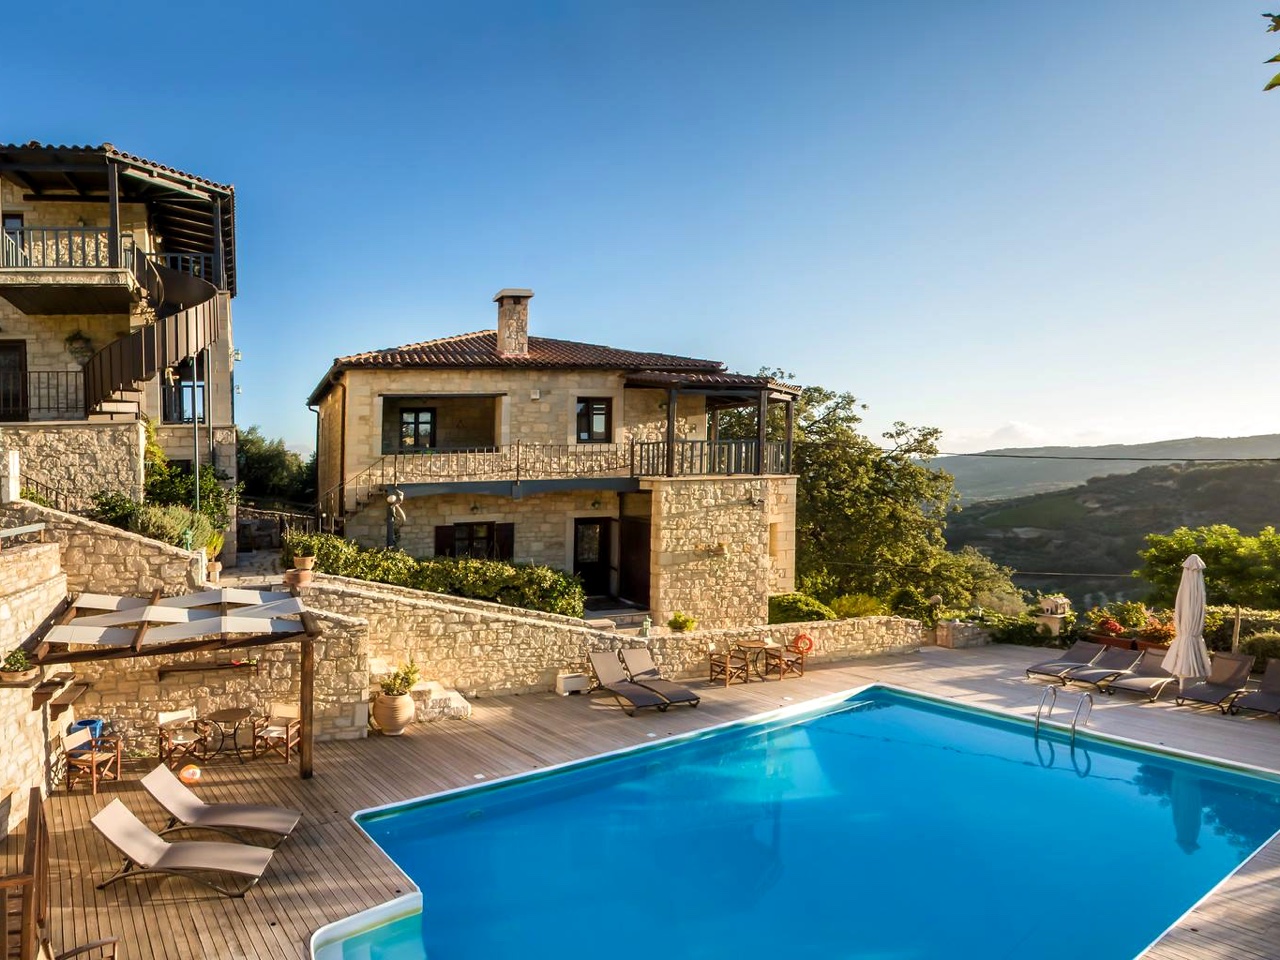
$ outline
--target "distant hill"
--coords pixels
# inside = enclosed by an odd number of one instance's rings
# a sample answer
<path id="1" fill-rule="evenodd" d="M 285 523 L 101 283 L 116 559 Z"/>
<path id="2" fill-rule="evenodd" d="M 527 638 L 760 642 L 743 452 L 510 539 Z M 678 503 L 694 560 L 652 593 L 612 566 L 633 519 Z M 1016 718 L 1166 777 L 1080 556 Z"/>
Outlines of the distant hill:
<path id="1" fill-rule="evenodd" d="M 1121 444 L 1087 447 L 1006 448 L 982 452 L 1009 457 L 964 455 L 943 458 L 933 463 L 954 476 L 963 503 L 1010 498 L 1065 489 L 1076 486 L 1094 477 L 1132 473 L 1157 462 L 1176 463 L 1189 459 L 1216 458 L 1280 458 L 1280 434 L 1237 438 L 1192 438 L 1140 444 Z M 1053 457 L 1087 457 L 1108 458 L 1092 460 L 1057 459 Z"/>
<path id="2" fill-rule="evenodd" d="M 1177 527 L 1225 523 L 1251 535 L 1265 526 L 1280 526 L 1280 462 L 1194 465 L 1149 466 L 1132 473 L 1095 478 L 1067 490 L 968 505 L 949 522 L 945 538 L 953 549 L 971 544 L 998 562 L 1022 572 L 1064 572 L 1076 574 L 1124 574 L 1141 566 L 1137 554 L 1149 533 L 1167 534 Z M 1118 592 L 1130 598 L 1141 598 L 1147 587 L 1136 579 L 1074 576 L 1069 578 L 1021 576 L 1016 581 L 1023 588 L 1068 594 L 1079 608 L 1086 594 L 1104 592 L 1113 600 Z"/>

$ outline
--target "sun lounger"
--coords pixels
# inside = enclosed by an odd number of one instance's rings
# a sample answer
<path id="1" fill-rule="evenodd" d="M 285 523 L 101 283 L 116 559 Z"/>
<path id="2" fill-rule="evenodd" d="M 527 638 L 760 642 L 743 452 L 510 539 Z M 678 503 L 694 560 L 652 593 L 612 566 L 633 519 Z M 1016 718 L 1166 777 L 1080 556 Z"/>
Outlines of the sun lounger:
<path id="1" fill-rule="evenodd" d="M 1217 653 L 1212 657 L 1210 676 L 1206 679 L 1178 691 L 1175 701 L 1179 706 L 1189 701 L 1216 705 L 1224 714 L 1228 711 L 1227 701 L 1244 692 L 1255 657 L 1247 654 Z"/>
<path id="2" fill-rule="evenodd" d="M 1151 701 L 1155 701 L 1166 686 L 1177 679 L 1163 667 L 1163 661 L 1167 653 L 1165 649 L 1148 649 L 1142 653 L 1140 658 L 1133 668 L 1120 674 L 1108 681 L 1102 689 L 1107 693 L 1112 695 L 1117 690 L 1146 694 Z"/>
<path id="3" fill-rule="evenodd" d="M 1137 652 L 1108 646 L 1099 657 L 1087 665 L 1069 669 L 1060 677 L 1065 682 L 1088 683 L 1100 689 L 1101 685 L 1130 670 L 1138 663 L 1141 655 Z"/>
<path id="4" fill-rule="evenodd" d="M 300 811 L 276 806 L 222 803 L 212 805 L 202 800 L 186 786 L 162 763 L 145 776 L 140 782 L 170 815 L 170 820 L 161 835 L 183 829 L 205 829 L 234 835 L 235 831 L 250 830 L 277 835 L 277 840 L 270 846 L 276 846 L 291 833 L 301 817 Z"/>
<path id="5" fill-rule="evenodd" d="M 614 652 L 596 652 L 589 653 L 590 661 L 600 686 L 613 695 L 622 709 L 633 717 L 638 708 L 654 707 L 663 713 L 671 704 L 665 697 L 646 687 L 627 679 L 623 666 Z"/>
<path id="6" fill-rule="evenodd" d="M 209 887 L 225 896 L 241 897 L 260 880 L 274 853 L 272 849 L 231 842 L 190 841 L 169 842 L 157 835 L 138 819 L 118 798 L 98 812 L 91 821 L 104 837 L 124 855 L 124 864 L 115 874 L 98 885 L 98 890 L 127 877 L 157 873 L 185 877 Z M 242 878 L 237 886 L 227 887 L 208 879 L 208 874 L 227 874 Z"/>
<path id="7" fill-rule="evenodd" d="M 648 648 L 628 648 L 621 651 L 622 659 L 626 672 L 632 681 L 653 691 L 674 704 L 685 703 L 696 708 L 700 701 L 700 696 L 686 686 L 664 679 L 661 675 Z"/>
<path id="8" fill-rule="evenodd" d="M 1243 710 L 1274 714 L 1280 719 L 1280 659 L 1271 658 L 1268 662 L 1258 690 L 1239 694 L 1228 705 L 1230 713 L 1234 715 Z"/>
<path id="9" fill-rule="evenodd" d="M 1106 648 L 1104 644 L 1078 640 L 1070 648 L 1055 659 L 1034 665 L 1026 669 L 1026 677 L 1039 676 L 1051 677 L 1065 683 L 1062 678 L 1065 673 L 1074 668 L 1089 664 L 1099 657 Z"/>

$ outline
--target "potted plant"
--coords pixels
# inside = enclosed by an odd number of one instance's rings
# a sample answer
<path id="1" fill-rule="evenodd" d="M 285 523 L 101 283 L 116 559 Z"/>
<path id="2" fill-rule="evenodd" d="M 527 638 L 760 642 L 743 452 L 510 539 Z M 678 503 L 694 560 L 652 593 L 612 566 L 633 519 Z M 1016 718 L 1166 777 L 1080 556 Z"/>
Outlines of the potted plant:
<path id="1" fill-rule="evenodd" d="M 207 571 L 211 582 L 218 583 L 220 576 L 223 565 L 219 558 L 224 542 L 224 534 L 220 532 L 215 532 L 210 537 L 205 546 L 207 559 Z"/>
<path id="2" fill-rule="evenodd" d="M 1105 617 L 1094 623 L 1090 638 L 1096 642 L 1125 649 L 1133 649 L 1134 645 L 1132 638 L 1125 636 L 1125 627 L 1113 618 Z"/>
<path id="3" fill-rule="evenodd" d="M 667 626 L 674 632 L 679 633 L 692 630 L 696 627 L 697 622 L 694 617 L 679 611 L 675 611 L 669 620 Z"/>
<path id="4" fill-rule="evenodd" d="M 381 691 L 373 703 L 373 719 L 385 736 L 399 736 L 415 716 L 415 704 L 410 692 L 421 676 L 416 664 L 411 660 L 380 682 Z"/>
<path id="5" fill-rule="evenodd" d="M 38 672 L 38 668 L 32 664 L 26 651 L 16 647 L 8 653 L 0 664 L 0 680 L 12 683 L 26 682 L 34 678 Z"/>
<path id="6" fill-rule="evenodd" d="M 315 561 L 315 556 L 314 547 L 308 543 L 300 543 L 294 547 L 292 561 L 294 569 L 309 571 L 313 569 Z"/>
<path id="7" fill-rule="evenodd" d="M 1162 618 L 1155 614 L 1151 614 L 1148 618 L 1146 625 L 1139 629 L 1136 643 L 1137 649 L 1142 650 L 1157 648 L 1167 648 L 1176 635 L 1176 628 L 1171 618 Z"/>

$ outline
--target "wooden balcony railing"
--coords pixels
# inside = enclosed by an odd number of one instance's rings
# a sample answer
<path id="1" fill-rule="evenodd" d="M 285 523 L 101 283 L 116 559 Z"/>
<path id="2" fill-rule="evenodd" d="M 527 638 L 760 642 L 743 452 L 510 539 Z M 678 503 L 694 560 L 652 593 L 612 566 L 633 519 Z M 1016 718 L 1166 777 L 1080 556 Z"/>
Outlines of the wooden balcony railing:
<path id="1" fill-rule="evenodd" d="M 82 371 L 32 371 L 0 370 L 0 422 L 25 422 L 31 420 L 79 420 L 85 418 L 84 391 L 84 377 Z"/>

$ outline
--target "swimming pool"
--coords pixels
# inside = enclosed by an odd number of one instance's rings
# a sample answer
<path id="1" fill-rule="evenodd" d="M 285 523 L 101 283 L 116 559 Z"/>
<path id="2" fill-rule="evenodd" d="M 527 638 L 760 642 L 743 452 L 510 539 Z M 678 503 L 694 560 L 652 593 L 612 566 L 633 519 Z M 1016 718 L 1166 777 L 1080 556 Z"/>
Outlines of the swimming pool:
<path id="1" fill-rule="evenodd" d="M 892 690 L 873 688 L 819 712 L 738 725 L 548 772 L 357 814 L 356 820 L 422 890 L 422 913 L 386 928 L 403 941 L 416 923 L 429 960 L 462 960 L 553 957 L 581 949 L 650 953 L 692 960 L 772 958 L 1133 957 L 1280 828 L 1280 781 L 1083 737 L 1073 752 L 1056 732 L 1035 738 L 1028 724 Z M 411 956 L 419 945 L 377 952 L 378 932 L 368 932 L 362 956 Z"/>

